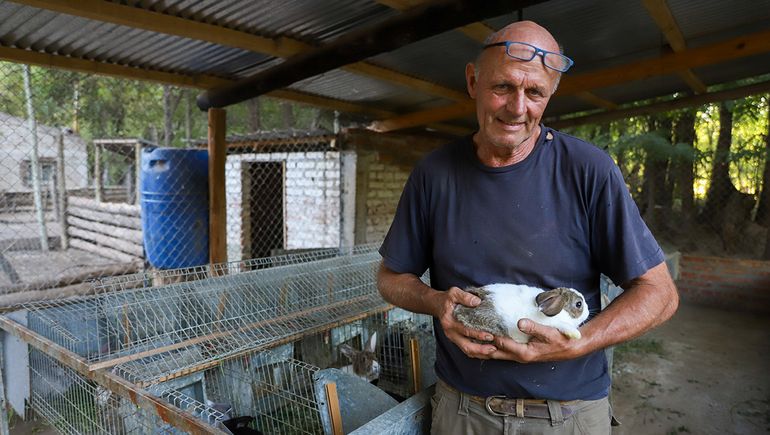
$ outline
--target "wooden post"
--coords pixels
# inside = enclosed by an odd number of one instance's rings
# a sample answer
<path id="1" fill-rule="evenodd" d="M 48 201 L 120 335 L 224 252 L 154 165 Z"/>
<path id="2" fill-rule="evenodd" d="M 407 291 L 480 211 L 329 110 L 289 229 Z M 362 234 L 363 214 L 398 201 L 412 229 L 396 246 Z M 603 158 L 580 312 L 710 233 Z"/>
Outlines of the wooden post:
<path id="1" fill-rule="evenodd" d="M 58 136 L 57 159 L 57 167 L 56 176 L 57 180 L 59 220 L 60 226 L 61 249 L 66 251 L 69 247 L 68 228 L 67 219 L 66 221 L 68 201 L 67 198 L 65 174 L 64 151 L 64 135 L 62 131 Z"/>
<path id="2" fill-rule="evenodd" d="M 0 340 L 0 435 L 9 435 L 9 413 L 7 409 L 5 387 L 3 382 L 4 372 L 3 374 L 4 366 L 4 360 L 3 356 L 4 348 L 4 342 Z M 3 333 L 0 338 L 5 338 Z"/>
<path id="3" fill-rule="evenodd" d="M 101 153 L 101 145 L 94 142 L 94 178 L 95 198 L 97 202 L 102 202 L 102 180 Z"/>
<path id="4" fill-rule="evenodd" d="M 31 135 L 32 143 L 30 166 L 32 181 L 34 203 L 39 229 L 39 237 L 42 251 L 49 251 L 47 230 L 45 218 L 45 205 L 42 197 L 41 174 L 41 169 L 39 161 L 38 146 L 37 127 L 33 103 L 33 97 L 31 85 L 30 68 L 28 65 L 23 65 L 23 76 L 26 100 L 29 134 Z"/>
<path id="5" fill-rule="evenodd" d="M 134 187 L 135 191 L 134 200 L 134 204 L 140 205 L 140 199 L 141 191 L 140 187 L 141 173 L 141 157 L 142 145 L 138 140 L 135 145 L 135 180 Z"/>
<path id="6" fill-rule="evenodd" d="M 326 397 L 332 432 L 333 435 L 342 435 L 343 431 L 339 400 L 336 387 L 336 383 L 331 382 L 324 385 L 325 389 Z"/>
<path id="7" fill-rule="evenodd" d="M 224 109 L 213 108 L 208 110 L 208 149 L 210 218 L 209 231 L 210 263 L 213 264 L 225 262 L 227 258 L 226 245 L 226 213 L 225 190 L 226 134 L 226 113 Z"/>
<path id="8" fill-rule="evenodd" d="M 413 379 L 414 394 L 418 393 L 421 389 L 421 375 L 420 360 L 419 343 L 416 339 L 412 338 L 409 341 L 411 360 L 412 375 Z"/>

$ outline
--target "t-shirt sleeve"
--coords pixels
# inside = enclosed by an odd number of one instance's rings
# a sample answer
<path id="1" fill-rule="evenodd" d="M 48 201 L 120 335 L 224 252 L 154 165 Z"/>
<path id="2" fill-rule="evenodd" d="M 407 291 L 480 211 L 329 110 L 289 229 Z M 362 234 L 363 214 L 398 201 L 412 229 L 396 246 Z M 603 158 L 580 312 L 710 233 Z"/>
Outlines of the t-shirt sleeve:
<path id="1" fill-rule="evenodd" d="M 664 261 L 664 254 L 651 232 L 640 216 L 639 211 L 628 190 L 618 167 L 614 163 L 605 183 L 601 186 L 594 207 L 595 216 L 591 224 L 591 235 L 592 250 L 595 254 L 600 271 L 609 277 L 617 286 L 642 275 L 648 270 Z"/>
<path id="2" fill-rule="evenodd" d="M 384 265 L 389 269 L 398 273 L 410 273 L 420 276 L 429 268 L 430 248 L 430 229 L 428 223 L 428 210 L 426 206 L 427 201 L 425 190 L 419 170 L 414 170 L 410 176 L 405 186 L 399 201 L 394 219 L 382 245 L 379 250 L 383 258 Z"/>

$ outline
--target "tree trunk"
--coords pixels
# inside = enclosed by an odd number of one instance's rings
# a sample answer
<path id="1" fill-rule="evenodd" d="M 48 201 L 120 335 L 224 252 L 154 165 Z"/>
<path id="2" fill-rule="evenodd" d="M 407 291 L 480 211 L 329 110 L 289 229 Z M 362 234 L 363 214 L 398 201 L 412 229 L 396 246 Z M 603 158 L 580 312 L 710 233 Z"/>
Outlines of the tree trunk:
<path id="1" fill-rule="evenodd" d="M 283 125 L 283 129 L 289 129 L 295 127 L 295 121 L 293 111 L 293 104 L 286 102 L 282 102 L 281 106 Z"/>
<path id="2" fill-rule="evenodd" d="M 642 212 L 649 224 L 654 227 L 663 222 L 659 222 L 660 217 L 656 211 L 656 206 L 670 207 L 670 201 L 666 188 L 666 171 L 668 164 L 668 158 L 655 152 L 655 150 L 647 149 L 644 165 L 644 180 L 642 186 L 642 195 L 643 203 L 641 208 Z M 648 131 L 651 133 L 658 132 L 670 141 L 671 135 L 671 118 L 666 118 L 658 119 L 654 118 L 650 118 L 648 122 Z"/>
<path id="3" fill-rule="evenodd" d="M 683 144 L 689 148 L 690 153 L 687 155 L 680 154 L 672 166 L 673 172 L 672 178 L 674 179 L 676 196 L 681 200 L 681 208 L 683 217 L 688 221 L 692 219 L 695 215 L 694 196 L 693 191 L 694 175 L 693 164 L 695 133 L 695 112 L 691 110 L 684 112 L 677 122 L 675 128 L 675 143 Z"/>
<path id="4" fill-rule="evenodd" d="M 759 203 L 756 216 L 756 222 L 768 228 L 768 234 L 770 234 L 770 95 L 768 95 L 768 104 L 767 119 L 768 123 L 767 130 L 765 137 L 765 165 L 763 173 L 762 191 L 760 192 Z M 770 242 L 766 248 L 766 252 L 770 255 Z"/>
<path id="5" fill-rule="evenodd" d="M 163 85 L 163 101 L 164 123 L 164 138 L 163 142 L 165 147 L 170 147 L 174 137 L 173 116 L 181 100 L 182 92 L 174 93 L 172 87 L 168 85 Z"/>
<path id="6" fill-rule="evenodd" d="M 719 210 L 725 203 L 732 192 L 737 190 L 733 185 L 729 176 L 729 156 L 732 139 L 732 134 L 733 112 L 723 101 L 719 106 L 720 130 L 716 148 L 713 159 L 712 172 L 706 199 L 706 203 L 702 212 L 703 219 L 710 222 L 716 227 L 721 226 L 721 219 Z"/>
<path id="7" fill-rule="evenodd" d="M 247 107 L 249 115 L 248 120 L 249 132 L 257 132 L 262 129 L 261 108 L 261 104 L 259 98 L 254 98 L 247 101 Z"/>

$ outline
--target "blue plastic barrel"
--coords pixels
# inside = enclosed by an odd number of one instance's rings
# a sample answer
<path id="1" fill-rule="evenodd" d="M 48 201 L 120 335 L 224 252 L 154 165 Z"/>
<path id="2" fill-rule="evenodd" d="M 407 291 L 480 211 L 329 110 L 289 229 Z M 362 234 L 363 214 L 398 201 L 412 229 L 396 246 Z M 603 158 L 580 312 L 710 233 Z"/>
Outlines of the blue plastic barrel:
<path id="1" fill-rule="evenodd" d="M 208 152 L 204 149 L 156 148 L 152 147 L 143 149 L 141 161 L 141 178 L 140 182 L 143 238 L 146 255 L 150 265 L 160 269 L 169 269 L 202 265 L 209 262 L 209 236 L 208 161 Z"/>

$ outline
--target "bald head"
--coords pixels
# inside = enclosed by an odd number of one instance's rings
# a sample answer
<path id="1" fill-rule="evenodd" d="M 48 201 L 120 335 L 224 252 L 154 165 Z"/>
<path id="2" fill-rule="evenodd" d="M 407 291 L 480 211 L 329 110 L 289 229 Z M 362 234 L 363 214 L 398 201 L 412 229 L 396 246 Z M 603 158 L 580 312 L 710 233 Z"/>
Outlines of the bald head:
<path id="1" fill-rule="evenodd" d="M 548 30 L 533 21 L 516 21 L 489 35 L 484 42 L 484 46 L 498 42 L 509 41 L 523 42 L 551 52 L 563 53 L 563 51 L 558 43 Z M 477 76 L 482 62 L 482 58 L 488 50 L 482 50 L 479 54 L 475 62 Z M 554 81 L 554 93 L 559 82 L 561 75 L 559 72 L 547 69 L 549 74 L 555 74 Z"/>

